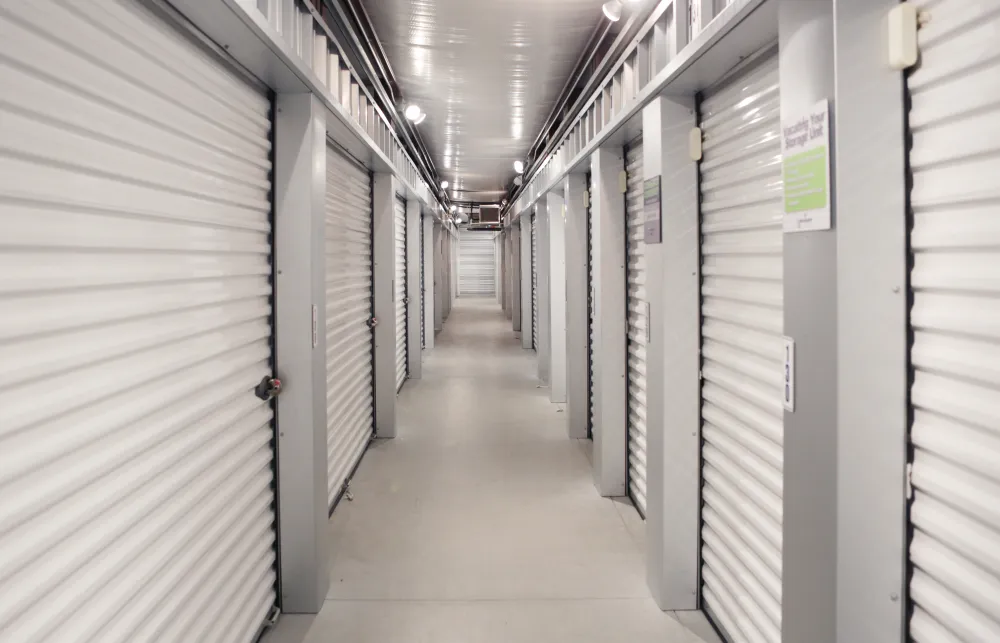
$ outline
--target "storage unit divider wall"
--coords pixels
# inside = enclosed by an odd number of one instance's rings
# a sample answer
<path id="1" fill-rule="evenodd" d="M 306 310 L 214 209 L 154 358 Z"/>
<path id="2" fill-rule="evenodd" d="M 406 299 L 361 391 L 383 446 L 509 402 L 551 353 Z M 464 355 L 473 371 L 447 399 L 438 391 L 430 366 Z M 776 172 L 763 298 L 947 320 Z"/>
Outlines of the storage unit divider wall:
<path id="1" fill-rule="evenodd" d="M 333 508 L 374 433 L 374 393 L 373 334 L 370 322 L 373 317 L 373 282 L 371 178 L 367 169 L 332 146 L 327 150 L 325 250 L 326 266 L 326 318 L 328 461 L 329 507 Z"/>
<path id="2" fill-rule="evenodd" d="M 703 460 L 703 595 L 705 607 L 733 640 L 781 642 L 783 408 L 782 403 L 782 198 L 778 58 L 770 54 L 704 97 L 699 108 L 704 150 L 700 168 L 702 256 Z"/>
<path id="3" fill-rule="evenodd" d="M 0 516 L 0 639 L 30 641 L 92 640 L 110 643 L 144 640 L 228 641 L 248 643 L 256 640 L 276 602 L 273 404 L 253 394 L 260 381 L 273 377 L 271 201 L 272 104 L 264 87 L 248 79 L 220 50 L 210 52 L 142 3 L 108 1 L 91 3 L 5 2 L 0 52 L 4 100 L 0 110 L 0 220 L 4 220 L 0 320 L 0 486 L 4 499 Z"/>
<path id="4" fill-rule="evenodd" d="M 539 321 L 538 282 L 538 241 L 537 218 L 533 212 L 530 218 L 531 242 L 531 307 L 532 305 L 531 318 L 532 323 L 531 332 L 531 347 L 537 351 L 539 347 L 538 342 L 539 330 L 538 325 Z"/>

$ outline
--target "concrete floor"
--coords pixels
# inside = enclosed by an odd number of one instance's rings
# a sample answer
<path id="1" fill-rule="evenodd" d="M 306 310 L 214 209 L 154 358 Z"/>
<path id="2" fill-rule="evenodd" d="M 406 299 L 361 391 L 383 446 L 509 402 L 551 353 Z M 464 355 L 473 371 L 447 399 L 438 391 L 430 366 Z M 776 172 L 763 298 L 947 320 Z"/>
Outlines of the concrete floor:
<path id="1" fill-rule="evenodd" d="M 522 350 L 495 301 L 459 299 L 433 350 L 425 351 L 424 379 L 408 381 L 400 394 L 399 430 L 397 439 L 377 442 L 368 452 L 352 484 L 353 501 L 341 502 L 330 522 L 331 589 L 319 616 L 285 616 L 265 640 L 269 643 L 570 643 L 694 643 L 715 637 L 700 614 L 665 615 L 653 604 L 644 581 L 644 525 L 629 501 L 600 499 L 592 483 L 588 442 L 567 439 L 564 408 L 548 402 L 548 390 L 537 385 L 534 352 Z"/>

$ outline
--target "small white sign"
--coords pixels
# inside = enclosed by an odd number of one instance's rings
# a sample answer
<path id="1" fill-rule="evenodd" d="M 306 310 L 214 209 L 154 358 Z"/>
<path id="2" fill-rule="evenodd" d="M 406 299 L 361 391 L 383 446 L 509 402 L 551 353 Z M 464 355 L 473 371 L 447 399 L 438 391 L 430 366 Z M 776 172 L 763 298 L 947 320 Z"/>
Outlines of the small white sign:
<path id="1" fill-rule="evenodd" d="M 790 412 L 794 412 L 795 400 L 795 344 L 792 338 L 785 336 L 783 340 L 783 403 L 784 409 Z"/>
<path id="2" fill-rule="evenodd" d="M 782 119 L 782 148 L 784 213 L 782 230 L 786 233 L 831 229 L 830 176 L 830 137 L 828 100 L 822 100 L 807 112 L 790 119 Z"/>

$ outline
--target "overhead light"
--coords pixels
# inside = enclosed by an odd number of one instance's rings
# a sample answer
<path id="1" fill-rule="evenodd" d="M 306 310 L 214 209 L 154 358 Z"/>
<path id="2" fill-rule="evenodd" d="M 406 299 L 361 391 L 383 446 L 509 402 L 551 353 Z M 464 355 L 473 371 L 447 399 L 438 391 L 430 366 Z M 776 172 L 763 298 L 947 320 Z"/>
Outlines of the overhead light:
<path id="1" fill-rule="evenodd" d="M 415 104 L 411 104 L 406 107 L 404 111 L 404 115 L 408 120 L 412 121 L 416 121 L 421 117 L 422 113 L 420 108 Z"/>
<path id="2" fill-rule="evenodd" d="M 454 214 L 457 210 L 457 206 L 455 205 L 451 205 L 450 211 Z"/>
<path id="3" fill-rule="evenodd" d="M 621 17 L 623 8 L 622 4 L 620 0 L 610 0 L 602 5 L 602 9 L 603 13 L 610 21 L 615 22 L 619 21 Z"/>
<path id="4" fill-rule="evenodd" d="M 426 113 L 421 113 L 416 120 L 413 121 L 414 125 L 418 125 L 420 124 L 426 119 L 427 115 Z"/>
<path id="5" fill-rule="evenodd" d="M 441 182 L 441 188 L 443 189 L 447 189 L 449 186 L 449 182 L 446 180 Z"/>
<path id="6" fill-rule="evenodd" d="M 514 170 L 519 174 L 523 173 L 524 169 L 524 165 L 522 161 L 520 160 L 516 160 L 513 164 Z"/>

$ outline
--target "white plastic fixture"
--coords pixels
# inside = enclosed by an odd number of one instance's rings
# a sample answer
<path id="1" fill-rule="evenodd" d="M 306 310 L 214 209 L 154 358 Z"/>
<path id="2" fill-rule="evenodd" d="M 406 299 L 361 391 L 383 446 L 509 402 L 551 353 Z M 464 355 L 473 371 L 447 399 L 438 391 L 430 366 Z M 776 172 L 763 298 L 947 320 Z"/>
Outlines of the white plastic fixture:
<path id="1" fill-rule="evenodd" d="M 602 9 L 603 13 L 610 21 L 615 22 L 619 21 L 621 17 L 623 8 L 620 0 L 610 0 L 602 5 Z"/>
<path id="2" fill-rule="evenodd" d="M 417 119 L 421 117 L 422 112 L 419 106 L 415 104 L 411 104 L 406 107 L 404 111 L 404 115 L 408 120 L 413 121 L 417 121 Z"/>
<path id="3" fill-rule="evenodd" d="M 904 70 L 916 64 L 918 57 L 918 45 L 917 41 L 918 19 L 917 9 L 912 3 L 904 2 L 891 9 L 888 15 L 888 32 L 889 66 L 895 70 Z"/>
<path id="4" fill-rule="evenodd" d="M 516 160 L 513 164 L 514 170 L 519 174 L 523 173 L 524 169 L 524 165 L 522 161 L 520 160 Z"/>

